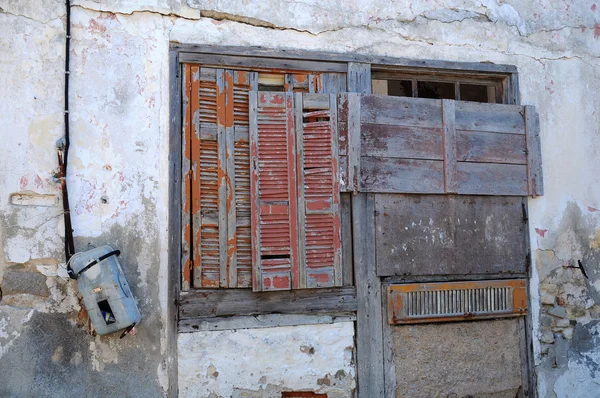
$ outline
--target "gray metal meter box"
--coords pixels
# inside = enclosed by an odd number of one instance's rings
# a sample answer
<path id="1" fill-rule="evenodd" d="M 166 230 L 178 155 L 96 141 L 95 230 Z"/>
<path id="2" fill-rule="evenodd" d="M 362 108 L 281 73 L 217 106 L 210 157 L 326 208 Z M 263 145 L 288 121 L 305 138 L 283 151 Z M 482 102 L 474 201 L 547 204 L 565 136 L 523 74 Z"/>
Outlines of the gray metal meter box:
<path id="1" fill-rule="evenodd" d="M 113 333 L 126 328 L 130 329 L 141 321 L 141 315 L 121 267 L 118 257 L 120 252 L 107 245 L 104 245 L 85 252 L 74 254 L 68 266 L 70 275 L 77 280 L 79 290 L 83 296 L 86 309 L 97 333 L 103 335 Z"/>

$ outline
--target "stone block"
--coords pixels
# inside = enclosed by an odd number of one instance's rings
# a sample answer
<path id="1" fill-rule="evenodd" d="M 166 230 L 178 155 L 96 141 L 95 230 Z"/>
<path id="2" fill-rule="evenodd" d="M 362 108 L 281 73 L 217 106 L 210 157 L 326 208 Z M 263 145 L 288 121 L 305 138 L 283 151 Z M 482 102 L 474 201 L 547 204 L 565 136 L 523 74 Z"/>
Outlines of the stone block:
<path id="1" fill-rule="evenodd" d="M 567 312 L 565 308 L 560 306 L 556 306 L 552 307 L 547 310 L 548 314 L 552 315 L 559 318 L 567 318 Z"/>
<path id="2" fill-rule="evenodd" d="M 549 330 L 546 330 L 541 333 L 541 342 L 547 344 L 553 344 L 554 342 L 554 334 L 553 332 Z"/>

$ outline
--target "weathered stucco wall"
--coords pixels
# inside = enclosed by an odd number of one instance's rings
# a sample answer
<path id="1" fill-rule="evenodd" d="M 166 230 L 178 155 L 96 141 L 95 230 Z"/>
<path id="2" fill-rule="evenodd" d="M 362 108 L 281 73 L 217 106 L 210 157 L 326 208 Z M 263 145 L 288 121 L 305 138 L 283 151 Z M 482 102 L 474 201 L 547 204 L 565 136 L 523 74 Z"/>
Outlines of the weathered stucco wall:
<path id="1" fill-rule="evenodd" d="M 332 398 L 349 397 L 356 386 L 355 379 L 354 348 L 354 324 L 350 322 L 341 322 L 330 325 L 312 325 L 272 328 L 223 331 L 214 331 L 180 334 L 178 339 L 179 351 L 179 391 L 181 397 L 197 397 L 206 395 L 208 391 L 222 397 L 281 397 L 281 391 L 313 391 L 326 394 Z"/>
<path id="2" fill-rule="evenodd" d="M 73 282 L 67 281 L 60 264 L 63 260 L 61 208 L 50 195 L 57 195 L 55 141 L 62 136 L 62 105 L 64 46 L 64 3 L 57 1 L 44 2 L 0 0 L 0 102 L 2 155 L 0 159 L 0 284 L 4 294 L 0 306 L 0 395 L 97 395 L 107 391 L 126 396 L 163 394 L 168 384 L 165 356 L 168 336 L 165 328 L 167 255 L 168 42 L 259 46 L 435 59 L 507 63 L 519 67 L 522 103 L 536 105 L 540 112 L 546 196 L 530 200 L 531 241 L 533 252 L 532 307 L 539 392 L 547 396 L 587 396 L 598 387 L 598 337 L 600 278 L 598 231 L 600 223 L 599 114 L 600 3 L 593 0 L 449 0 L 398 2 L 381 1 L 197 1 L 73 1 L 71 97 L 72 148 L 69 178 L 73 218 L 78 250 L 107 242 L 123 250 L 122 262 L 145 319 L 133 338 L 92 337 Z M 213 352 L 220 352 L 235 334 L 221 333 Z M 204 337 L 198 333 L 182 338 L 192 346 Z M 208 384 L 206 392 L 218 393 L 220 385 Z M 297 362 L 307 355 L 299 352 Z"/>

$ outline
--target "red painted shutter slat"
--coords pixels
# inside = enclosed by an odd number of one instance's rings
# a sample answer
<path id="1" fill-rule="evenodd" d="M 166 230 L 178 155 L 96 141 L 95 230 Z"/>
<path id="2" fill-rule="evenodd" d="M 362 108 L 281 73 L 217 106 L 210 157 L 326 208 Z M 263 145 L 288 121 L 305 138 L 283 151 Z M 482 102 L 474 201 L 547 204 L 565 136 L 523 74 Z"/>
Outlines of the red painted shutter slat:
<path id="1" fill-rule="evenodd" d="M 282 93 L 252 92 L 251 97 L 250 113 L 251 189 L 253 247 L 253 287 L 254 291 L 273 290 L 287 290 L 298 286 L 297 188 L 295 156 L 295 140 L 293 99 L 291 93 Z"/>

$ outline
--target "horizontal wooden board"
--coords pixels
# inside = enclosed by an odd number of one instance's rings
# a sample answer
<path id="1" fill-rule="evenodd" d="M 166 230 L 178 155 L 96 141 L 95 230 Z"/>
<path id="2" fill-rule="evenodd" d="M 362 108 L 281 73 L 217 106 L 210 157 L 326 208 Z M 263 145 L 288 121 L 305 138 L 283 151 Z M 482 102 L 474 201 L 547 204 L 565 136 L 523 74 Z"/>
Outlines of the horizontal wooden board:
<path id="1" fill-rule="evenodd" d="M 359 191 L 364 192 L 389 193 L 444 193 L 443 161 L 368 157 L 361 157 L 361 169 L 360 184 Z"/>
<path id="2" fill-rule="evenodd" d="M 509 195 L 528 196 L 527 179 L 527 165 L 483 163 L 477 163 L 457 162 L 457 182 L 459 194 L 474 195 Z"/>
<path id="3" fill-rule="evenodd" d="M 460 130 L 479 131 L 518 134 L 525 134 L 525 128 L 523 114 L 523 107 L 514 105 L 494 104 L 458 101 L 456 103 L 456 129 Z"/>
<path id="4" fill-rule="evenodd" d="M 184 319 L 202 317 L 213 317 L 243 315 L 252 315 L 276 313 L 293 314 L 293 313 L 350 312 L 356 311 L 357 305 L 355 287 L 343 287 L 341 288 L 305 289 L 289 291 L 254 292 L 248 289 L 213 289 L 194 290 L 180 295 L 179 319 Z"/>
<path id="5" fill-rule="evenodd" d="M 178 331 L 181 333 L 203 331 L 208 331 L 259 328 L 266 328 L 286 326 L 308 325 L 321 324 L 329 324 L 341 322 L 351 322 L 356 320 L 356 313 L 338 313 L 334 314 L 271 314 L 247 316 L 220 317 L 202 318 L 191 318 L 181 320 L 178 325 Z"/>
<path id="6" fill-rule="evenodd" d="M 401 70 L 409 70 L 420 71 L 427 69 L 434 71 L 438 70 L 447 72 L 451 69 L 462 72 L 485 73 L 516 73 L 517 69 L 514 65 L 496 64 L 488 62 L 464 62 L 437 60 L 430 60 L 375 56 L 352 53 L 334 53 L 320 52 L 292 49 L 275 49 L 262 47 L 206 45 L 177 43 L 171 43 L 170 48 L 179 52 L 179 62 L 188 62 L 181 56 L 187 53 L 199 56 L 207 54 L 221 54 L 225 56 L 230 55 L 236 56 L 241 55 L 264 58 L 272 58 L 343 62 L 361 62 L 377 65 L 379 69 L 383 69 L 385 64 L 397 71 L 401 66 Z"/>
<path id="7" fill-rule="evenodd" d="M 458 131 L 457 132 L 457 160 L 465 162 L 499 163 L 520 164 L 527 164 L 526 144 L 525 137 L 517 134 L 505 134 L 469 131 Z"/>
<path id="8" fill-rule="evenodd" d="M 363 95 L 361 98 L 361 124 L 367 123 L 434 128 L 442 128 L 441 101 L 433 99 L 413 98 L 398 97 L 374 95 Z"/>
<path id="9" fill-rule="evenodd" d="M 495 196 L 480 196 L 380 194 L 376 196 L 376 235 L 377 271 L 379 276 L 424 275 L 521 274 L 526 272 L 526 227 L 522 210 L 523 199 L 519 197 Z"/>
<path id="10" fill-rule="evenodd" d="M 443 160 L 443 155 L 442 128 L 430 128 L 364 123 L 361 126 L 362 141 L 361 146 L 361 155 L 363 156 L 439 160 Z"/>

